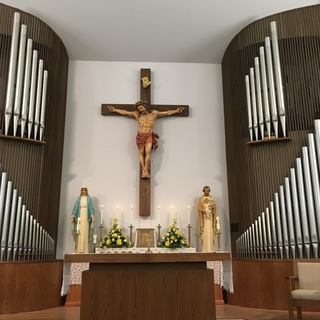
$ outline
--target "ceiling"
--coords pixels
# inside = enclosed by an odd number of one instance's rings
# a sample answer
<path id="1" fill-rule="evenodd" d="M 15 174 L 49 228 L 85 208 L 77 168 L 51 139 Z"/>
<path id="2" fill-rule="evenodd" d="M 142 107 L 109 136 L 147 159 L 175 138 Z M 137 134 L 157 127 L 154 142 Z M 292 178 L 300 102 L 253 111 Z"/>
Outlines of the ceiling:
<path id="1" fill-rule="evenodd" d="M 57 33 L 66 47 L 71 60 L 108 61 L 151 62 L 196 63 L 221 63 L 225 51 L 232 38 L 247 25 L 256 20 L 272 14 L 296 8 L 320 3 L 320 1 L 304 0 L 4 0 L 0 1 L 3 3 L 27 12 L 43 20 Z"/>

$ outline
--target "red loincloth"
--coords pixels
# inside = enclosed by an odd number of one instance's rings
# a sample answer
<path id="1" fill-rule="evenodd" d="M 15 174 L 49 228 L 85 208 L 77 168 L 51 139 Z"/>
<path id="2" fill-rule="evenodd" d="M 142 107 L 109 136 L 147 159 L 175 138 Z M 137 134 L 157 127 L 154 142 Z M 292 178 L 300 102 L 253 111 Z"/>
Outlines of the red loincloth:
<path id="1" fill-rule="evenodd" d="M 157 133 L 150 132 L 145 134 L 138 132 L 136 138 L 136 143 L 138 147 L 138 149 L 144 148 L 147 143 L 152 143 L 152 149 L 155 151 L 158 147 L 158 143 L 157 138 L 158 140 L 159 136 Z"/>

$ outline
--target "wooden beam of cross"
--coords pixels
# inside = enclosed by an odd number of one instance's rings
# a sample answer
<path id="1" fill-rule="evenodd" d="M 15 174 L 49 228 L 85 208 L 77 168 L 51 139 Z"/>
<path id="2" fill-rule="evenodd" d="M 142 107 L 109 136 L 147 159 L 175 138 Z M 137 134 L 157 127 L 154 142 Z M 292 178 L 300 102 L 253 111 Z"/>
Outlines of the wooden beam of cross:
<path id="1" fill-rule="evenodd" d="M 151 69 L 140 69 L 140 100 L 146 101 L 151 110 L 156 110 L 160 112 L 164 112 L 172 110 L 181 107 L 183 108 L 182 112 L 172 114 L 172 116 L 189 116 L 189 105 L 181 105 L 177 106 L 169 105 L 151 105 Z M 150 200 L 151 196 L 150 187 L 150 179 L 141 178 L 143 174 L 141 166 L 140 167 L 139 197 L 139 216 L 150 216 Z M 118 116 L 122 114 L 120 114 L 109 110 L 109 105 L 119 110 L 129 111 L 130 112 L 137 111 L 134 104 L 101 104 L 101 114 L 104 116 Z M 149 174 L 151 168 L 149 166 Z"/>

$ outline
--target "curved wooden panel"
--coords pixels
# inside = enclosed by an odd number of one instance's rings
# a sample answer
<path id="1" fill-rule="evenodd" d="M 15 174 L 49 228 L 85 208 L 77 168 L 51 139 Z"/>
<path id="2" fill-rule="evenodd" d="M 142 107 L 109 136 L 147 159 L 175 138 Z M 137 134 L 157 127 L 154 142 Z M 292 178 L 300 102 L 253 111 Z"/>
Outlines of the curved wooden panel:
<path id="1" fill-rule="evenodd" d="M 320 16 L 320 5 L 297 9 L 273 15 L 257 21 L 249 25 L 236 35 L 226 50 L 223 60 L 222 65 L 225 117 L 226 142 L 230 217 L 231 223 L 239 223 L 241 233 L 232 235 L 233 254 L 235 250 L 235 238 L 247 229 L 268 206 L 274 194 L 284 182 L 284 178 L 290 174 L 290 168 L 294 167 L 296 158 L 301 156 L 302 146 L 306 145 L 308 140 L 307 134 L 314 129 L 314 120 L 320 116 L 320 66 L 319 62 L 320 50 L 320 29 L 318 23 Z M 254 57 L 259 56 L 259 47 L 263 46 L 265 37 L 270 35 L 270 24 L 273 20 L 277 23 L 279 54 L 282 73 L 282 79 L 288 135 L 291 139 L 280 143 L 246 144 L 250 141 L 248 122 L 245 77 L 249 70 L 254 65 Z"/>
<path id="2" fill-rule="evenodd" d="M 67 52 L 61 40 L 49 26 L 39 19 L 29 14 L 0 3 L 0 14 L 1 18 L 0 25 L 0 135 L 5 134 L 4 127 L 5 104 L 8 78 L 13 19 L 15 11 L 20 13 L 20 23 L 27 25 L 27 34 L 33 41 L 33 49 L 38 51 L 39 58 L 43 59 L 44 69 L 49 72 L 46 95 L 46 116 L 44 132 L 44 143 L 34 144 L 22 139 L 0 139 L 0 156 L 1 172 L 6 172 L 8 177 L 23 199 L 25 205 L 30 212 L 56 242 L 57 237 L 62 161 L 66 102 L 68 65 L 69 60 Z"/>

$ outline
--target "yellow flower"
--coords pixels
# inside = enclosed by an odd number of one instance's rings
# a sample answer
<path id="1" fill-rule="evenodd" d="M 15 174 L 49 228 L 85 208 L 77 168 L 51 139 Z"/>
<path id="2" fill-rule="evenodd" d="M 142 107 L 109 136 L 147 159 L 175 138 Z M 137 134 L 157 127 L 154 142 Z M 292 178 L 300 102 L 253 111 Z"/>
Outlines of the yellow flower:
<path id="1" fill-rule="evenodd" d="M 185 244 L 185 240 L 184 242 L 183 238 L 180 242 L 181 244 Z"/>
<path id="2" fill-rule="evenodd" d="M 110 245 L 111 243 L 110 239 L 107 239 L 106 244 L 106 245 Z"/>
<path id="3" fill-rule="evenodd" d="M 181 233 L 178 229 L 177 231 L 176 229 L 175 234 L 179 236 L 180 234 L 181 236 Z"/>
<path id="4" fill-rule="evenodd" d="M 112 236 L 112 237 L 117 238 L 118 234 L 117 233 L 113 233 Z"/>
<path id="5" fill-rule="evenodd" d="M 173 240 L 175 239 L 175 236 L 173 235 L 169 238 Z"/>
<path id="6" fill-rule="evenodd" d="M 117 245 L 122 245 L 122 241 L 123 240 L 119 239 L 116 241 Z"/>
<path id="7" fill-rule="evenodd" d="M 176 218 L 171 219 L 175 222 L 176 220 L 177 222 L 177 218 Z"/>
<path id="8" fill-rule="evenodd" d="M 118 224 L 116 227 L 117 232 L 118 231 L 122 229 L 121 228 Z"/>
<path id="9" fill-rule="evenodd" d="M 172 229 L 174 227 L 171 223 L 168 227 L 170 229 Z"/>
<path id="10" fill-rule="evenodd" d="M 170 241 L 166 241 L 165 244 L 166 247 L 170 247 Z"/>

